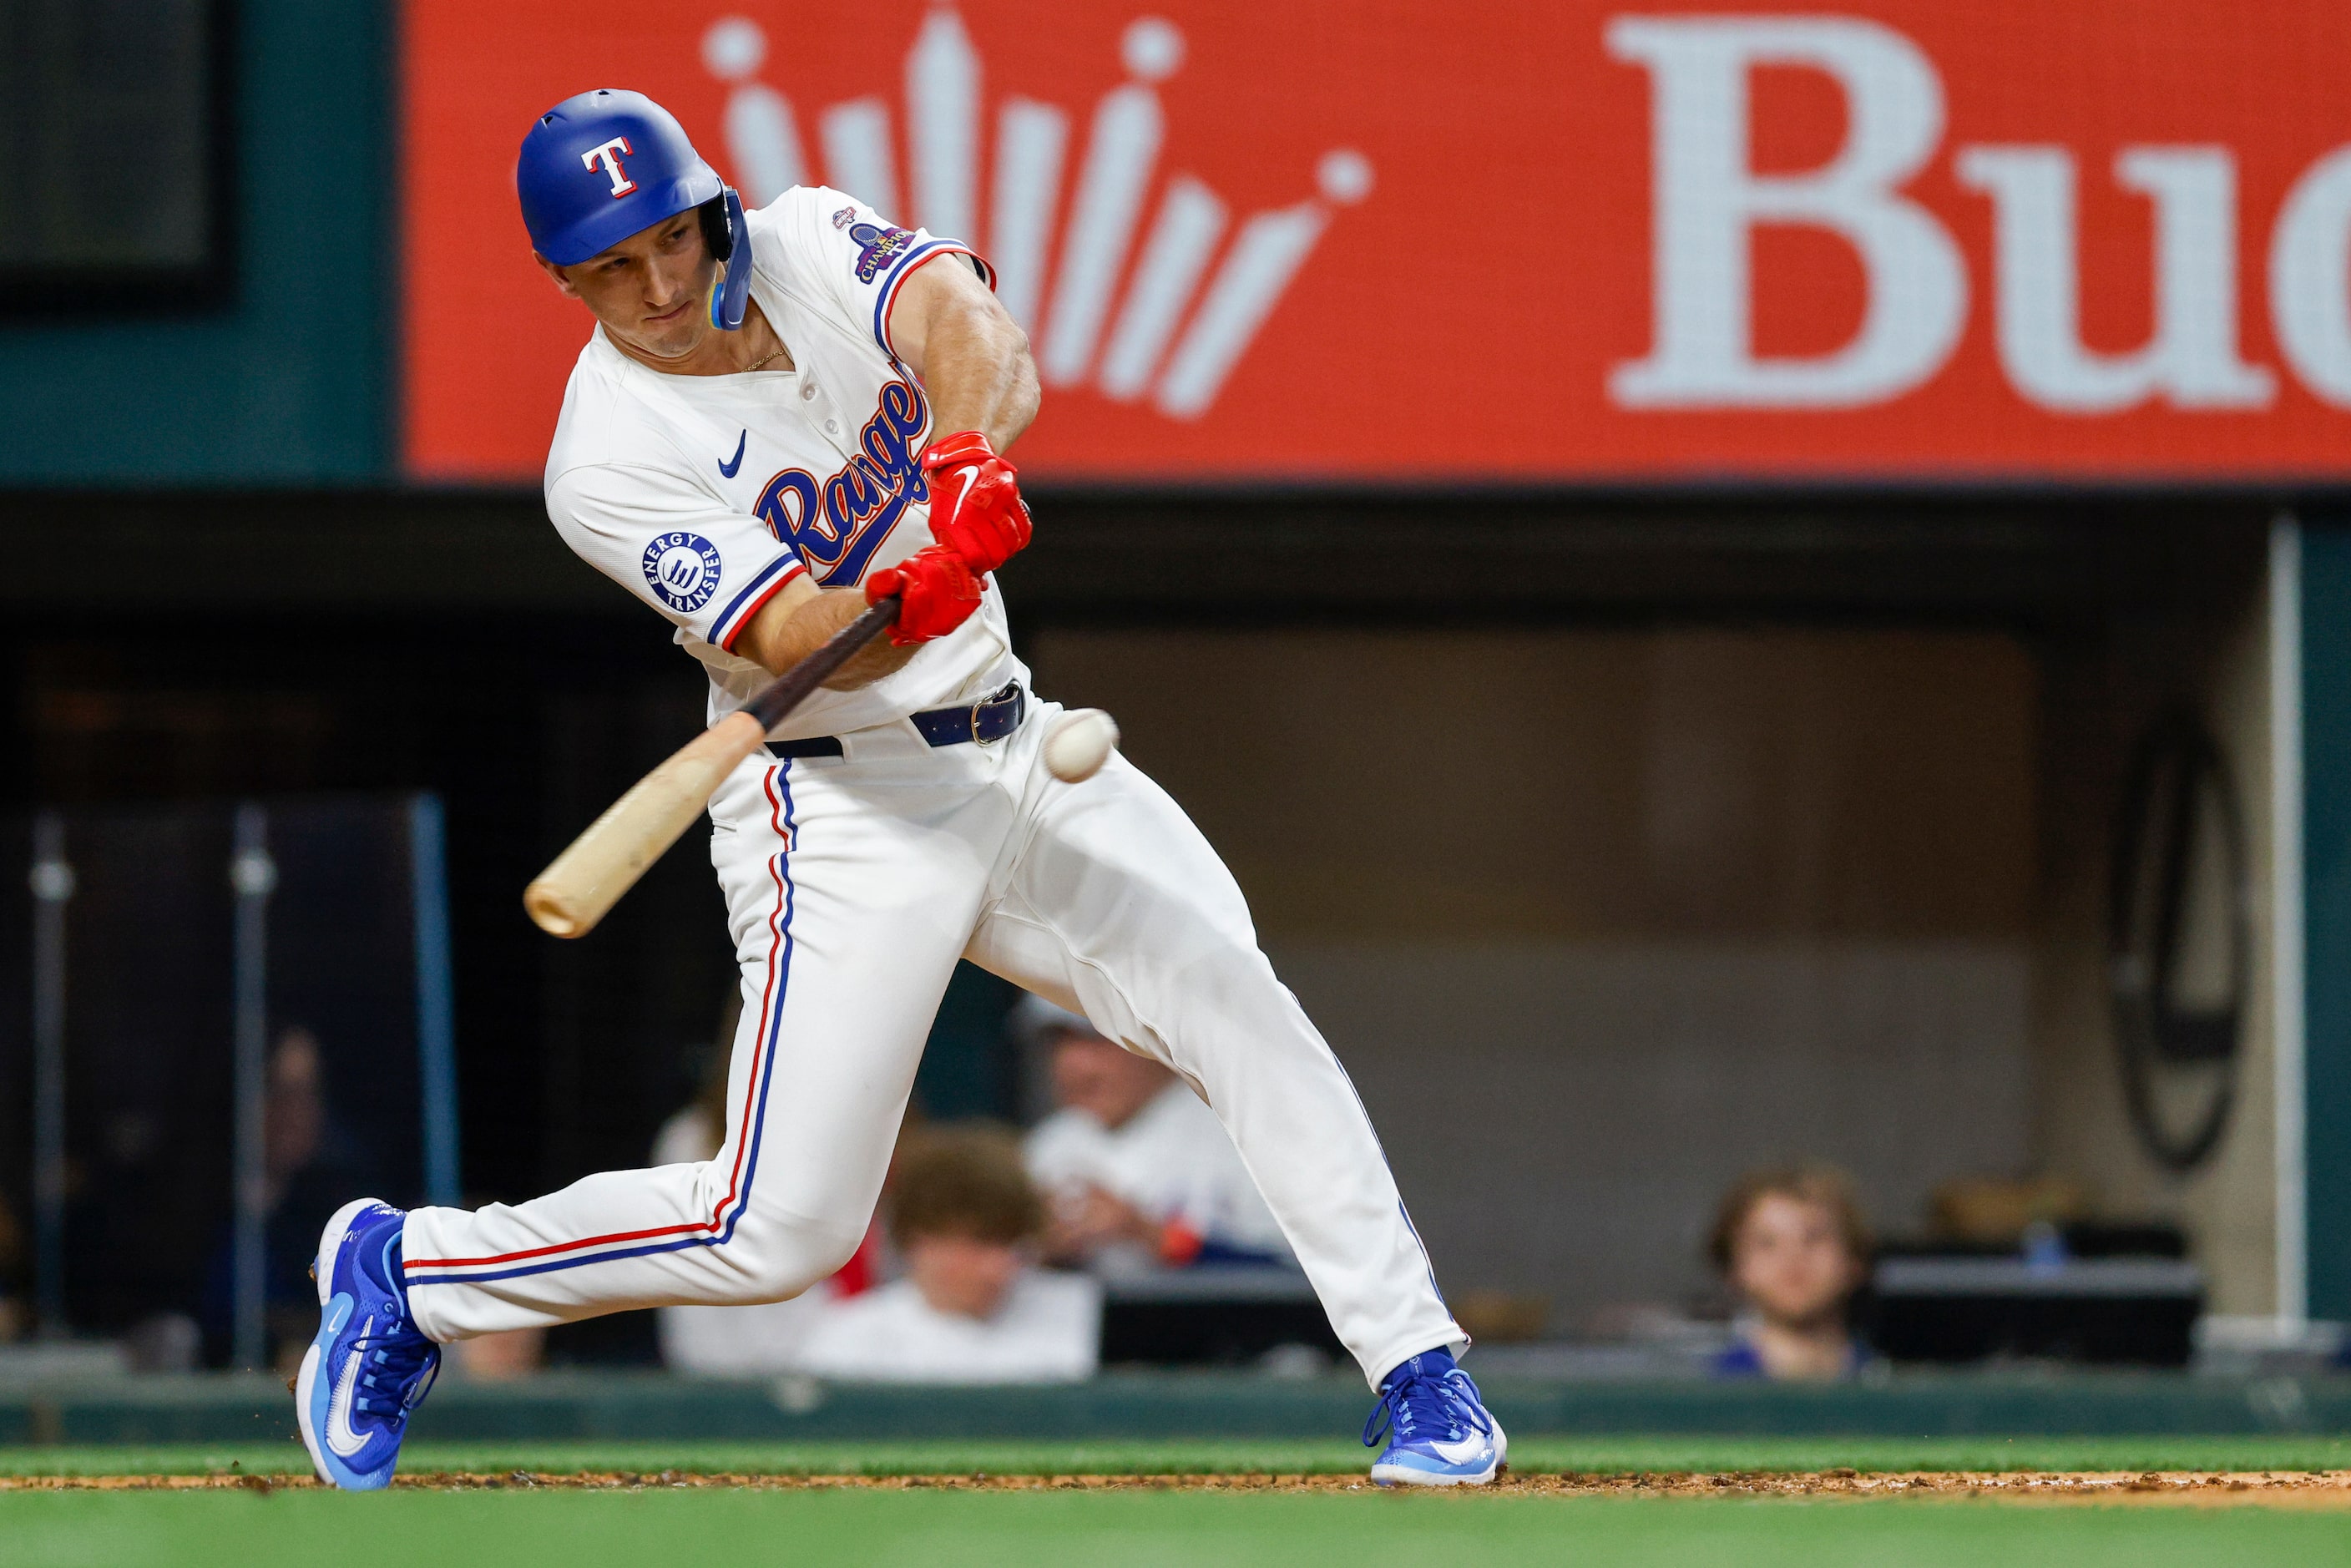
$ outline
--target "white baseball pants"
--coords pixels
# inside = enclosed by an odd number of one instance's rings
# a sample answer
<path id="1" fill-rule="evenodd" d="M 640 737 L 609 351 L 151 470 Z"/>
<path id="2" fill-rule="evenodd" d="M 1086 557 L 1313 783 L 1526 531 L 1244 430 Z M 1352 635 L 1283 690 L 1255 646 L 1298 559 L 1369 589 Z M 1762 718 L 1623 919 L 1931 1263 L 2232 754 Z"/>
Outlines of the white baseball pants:
<path id="1" fill-rule="evenodd" d="M 848 735 L 844 758 L 746 761 L 713 798 L 713 859 L 726 898 L 747 1001 L 730 1069 L 727 1139 L 711 1162 L 597 1175 L 522 1206 L 413 1210 L 403 1235 L 413 1318 L 436 1341 L 666 1304 L 766 1302 L 793 1297 L 847 1260 L 868 1228 L 935 1008 L 959 956 L 1088 1017 L 1107 1035 L 1184 1076 L 1218 1113 L 1326 1308 L 1337 1335 L 1373 1380 L 1407 1356 L 1465 1338 L 1444 1305 L 1368 1118 L 1341 1065 L 1259 950 L 1238 885 L 1174 800 L 1120 756 L 1075 786 L 1052 779 L 1040 755 L 1057 705 L 1033 705 L 1028 722 L 1000 743 L 931 747 L 904 722 Z"/>

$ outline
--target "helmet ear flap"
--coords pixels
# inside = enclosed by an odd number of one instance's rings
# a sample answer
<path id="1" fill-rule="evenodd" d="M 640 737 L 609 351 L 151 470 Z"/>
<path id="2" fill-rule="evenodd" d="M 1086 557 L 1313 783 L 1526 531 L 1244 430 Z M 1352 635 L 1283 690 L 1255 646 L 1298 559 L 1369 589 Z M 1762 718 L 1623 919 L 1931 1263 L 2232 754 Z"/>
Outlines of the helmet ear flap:
<path id="1" fill-rule="evenodd" d="M 726 197 L 733 188 L 729 187 L 695 208 L 704 241 L 714 258 L 723 263 L 732 258 L 734 234 L 726 209 Z"/>
<path id="2" fill-rule="evenodd" d="M 706 246 L 722 267 L 721 281 L 711 296 L 710 313 L 714 328 L 730 331 L 741 329 L 749 299 L 749 286 L 753 269 L 747 217 L 738 192 L 727 185 L 719 196 L 701 204 L 696 211 Z"/>

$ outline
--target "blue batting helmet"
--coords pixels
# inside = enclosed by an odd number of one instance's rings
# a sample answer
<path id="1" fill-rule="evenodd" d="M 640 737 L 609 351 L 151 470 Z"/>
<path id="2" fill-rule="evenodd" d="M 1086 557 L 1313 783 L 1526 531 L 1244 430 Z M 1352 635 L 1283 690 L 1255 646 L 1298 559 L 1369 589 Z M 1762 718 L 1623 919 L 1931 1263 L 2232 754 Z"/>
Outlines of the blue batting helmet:
<path id="1" fill-rule="evenodd" d="M 730 330 L 740 326 L 752 267 L 732 265 L 737 245 L 748 243 L 741 199 L 698 154 L 676 118 L 642 93 L 605 88 L 576 95 L 539 116 L 520 145 L 515 182 L 534 250 L 559 266 L 582 262 L 627 237 L 686 210 L 698 208 L 705 238 L 726 275 L 711 304 L 713 324 Z"/>

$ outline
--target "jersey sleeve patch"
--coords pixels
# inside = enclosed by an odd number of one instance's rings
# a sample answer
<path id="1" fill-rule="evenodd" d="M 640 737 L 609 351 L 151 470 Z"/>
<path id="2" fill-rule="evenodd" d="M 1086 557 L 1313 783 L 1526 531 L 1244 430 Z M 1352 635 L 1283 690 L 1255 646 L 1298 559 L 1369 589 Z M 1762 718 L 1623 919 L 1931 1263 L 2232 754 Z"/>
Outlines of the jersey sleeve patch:
<path id="1" fill-rule="evenodd" d="M 867 204 L 835 190 L 819 187 L 793 193 L 804 203 L 793 223 L 794 242 L 784 264 L 821 285 L 841 306 L 850 325 L 869 329 L 878 348 L 895 358 L 889 332 L 889 314 L 904 279 L 930 257 L 945 253 L 967 256 L 977 274 L 993 287 L 993 275 L 964 242 L 897 225 Z"/>
<path id="2" fill-rule="evenodd" d="M 853 271 L 861 283 L 871 285 L 883 272 L 893 269 L 893 259 L 904 256 L 922 244 L 915 231 L 860 222 L 848 225 L 848 236 L 858 247 Z"/>
<path id="3" fill-rule="evenodd" d="M 723 560 L 716 547 L 701 535 L 684 530 L 657 534 L 646 546 L 641 557 L 641 569 L 652 591 L 672 610 L 684 614 L 699 610 L 716 595 L 723 578 Z"/>
<path id="4" fill-rule="evenodd" d="M 569 468 L 548 483 L 549 517 L 575 552 L 692 635 L 730 649 L 741 629 L 802 568 L 795 550 L 757 517 L 735 511 L 674 471 L 633 464 L 593 464 Z"/>

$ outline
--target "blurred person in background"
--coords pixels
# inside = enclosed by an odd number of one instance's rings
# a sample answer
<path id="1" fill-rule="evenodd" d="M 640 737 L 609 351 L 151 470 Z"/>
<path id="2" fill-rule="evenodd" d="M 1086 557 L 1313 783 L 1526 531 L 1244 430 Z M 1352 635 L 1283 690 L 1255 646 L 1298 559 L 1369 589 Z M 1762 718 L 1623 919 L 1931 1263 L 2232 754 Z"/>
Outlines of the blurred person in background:
<path id="1" fill-rule="evenodd" d="M 801 1369 L 819 1376 L 849 1380 L 967 1384 L 1071 1382 L 1090 1377 L 1099 1358 L 1101 1287 L 1085 1276 L 1043 1271 L 1032 1266 L 1045 1207 L 1023 1168 L 1017 1142 L 1008 1133 L 981 1126 L 920 1133 L 904 1143 L 883 1200 L 892 1239 L 906 1267 L 905 1278 L 822 1310 L 801 1352 Z"/>
<path id="2" fill-rule="evenodd" d="M 1750 1172 L 1730 1189 L 1719 1207 L 1709 1241 L 1709 1257 L 1719 1274 L 1740 1295 L 1745 1307 L 1734 1324 L 1737 1340 L 1714 1360 L 1718 1376 L 1824 1381 L 1854 1376 L 1867 1364 L 1867 1352 L 1851 1333 L 1848 1308 L 1866 1276 L 1874 1240 L 1847 1176 L 1833 1167 L 1810 1164 Z"/>
<path id="3" fill-rule="evenodd" d="M 24 1237 L 13 1207 L 0 1196 L 0 1344 L 21 1337 L 31 1327 Z"/>
<path id="4" fill-rule="evenodd" d="M 829 1304 L 859 1295 L 874 1284 L 880 1266 L 880 1226 L 870 1228 L 864 1243 L 840 1271 L 787 1301 L 736 1306 L 675 1305 L 657 1309 L 658 1336 L 663 1361 L 671 1370 L 708 1376 L 756 1376 L 791 1371 L 820 1313 Z M 718 1045 L 705 1056 L 695 1099 L 666 1120 L 655 1136 L 650 1157 L 653 1166 L 695 1163 L 714 1159 L 722 1145 L 726 1121 L 726 1097 L 731 1046 L 743 1006 L 739 988 L 729 988 L 715 1039 Z"/>
<path id="5" fill-rule="evenodd" d="M 455 1367 L 466 1381 L 507 1382 L 533 1377 L 544 1369 L 547 1336 L 544 1328 L 533 1327 L 493 1333 L 461 1342 L 455 1359 Z"/>
<path id="6" fill-rule="evenodd" d="M 1011 1022 L 1029 1050 L 1046 1051 L 1055 1111 L 1028 1134 L 1023 1152 L 1029 1173 L 1047 1196 L 1050 1213 L 1043 1250 L 1050 1260 L 1112 1269 L 1217 1262 L 1295 1264 L 1282 1233 L 1215 1113 L 1169 1069 L 1111 1042 L 1081 1016 L 1031 996 L 1016 1007 Z"/>
<path id="7" fill-rule="evenodd" d="M 360 1145 L 331 1113 L 321 1044 L 308 1028 L 293 1024 L 280 1032 L 266 1060 L 263 1122 L 266 1322 L 275 1361 L 298 1361 L 313 1332 L 318 1296 L 309 1274 L 318 1233 L 349 1190 L 371 1185 L 378 1179 Z M 201 1324 L 205 1351 L 215 1364 L 225 1364 L 234 1333 L 234 1221 L 225 1228 L 208 1266 Z M 152 1319 L 133 1333 L 159 1342 L 170 1336 Z"/>

